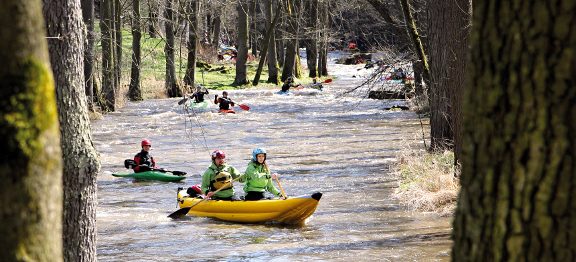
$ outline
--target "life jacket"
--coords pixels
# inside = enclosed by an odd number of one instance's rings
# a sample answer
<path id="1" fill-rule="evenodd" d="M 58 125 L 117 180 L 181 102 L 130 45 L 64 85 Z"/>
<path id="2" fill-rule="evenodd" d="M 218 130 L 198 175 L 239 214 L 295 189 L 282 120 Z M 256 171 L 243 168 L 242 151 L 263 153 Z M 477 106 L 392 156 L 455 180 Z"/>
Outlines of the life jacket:
<path id="1" fill-rule="evenodd" d="M 230 98 L 226 97 L 221 97 L 217 100 L 219 104 L 219 109 L 224 110 L 230 110 L 230 105 L 234 106 L 234 103 Z"/>
<path id="2" fill-rule="evenodd" d="M 143 150 L 134 156 L 134 161 L 136 165 L 133 170 L 136 172 L 141 172 L 148 171 L 151 169 L 155 168 L 156 164 L 154 159 L 149 152 Z M 144 165 L 148 167 L 149 167 L 147 171 L 140 167 L 142 166 L 140 165 Z"/>
<path id="3" fill-rule="evenodd" d="M 192 97 L 193 97 L 195 101 L 193 102 L 197 103 L 200 103 L 204 101 L 204 95 L 209 93 L 207 92 L 207 90 L 206 92 L 197 92 L 192 95 Z"/>
<path id="4" fill-rule="evenodd" d="M 232 177 L 230 173 L 223 171 L 221 171 L 215 176 L 211 182 L 211 186 L 212 190 L 211 191 L 222 189 L 223 190 L 230 188 L 232 188 Z"/>

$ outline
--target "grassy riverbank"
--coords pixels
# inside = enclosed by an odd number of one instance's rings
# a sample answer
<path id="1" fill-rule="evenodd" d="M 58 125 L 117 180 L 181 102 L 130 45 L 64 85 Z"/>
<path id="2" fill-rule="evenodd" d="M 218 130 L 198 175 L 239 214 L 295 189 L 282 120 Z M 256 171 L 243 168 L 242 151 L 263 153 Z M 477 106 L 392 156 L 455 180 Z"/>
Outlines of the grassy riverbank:
<path id="1" fill-rule="evenodd" d="M 455 176 L 454 157 L 453 152 L 447 151 L 440 153 L 429 153 L 421 150 L 407 149 L 398 156 L 399 161 L 392 167 L 400 180 L 400 185 L 395 194 L 402 204 L 413 210 L 428 212 L 434 212 L 444 216 L 450 216 L 453 214 L 460 186 L 458 180 Z"/>

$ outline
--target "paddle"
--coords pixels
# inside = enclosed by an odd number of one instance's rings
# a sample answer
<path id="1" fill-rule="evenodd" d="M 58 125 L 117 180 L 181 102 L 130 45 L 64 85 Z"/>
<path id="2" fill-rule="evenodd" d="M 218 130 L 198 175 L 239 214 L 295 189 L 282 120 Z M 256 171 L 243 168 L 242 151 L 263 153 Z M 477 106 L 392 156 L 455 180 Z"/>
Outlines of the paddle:
<path id="1" fill-rule="evenodd" d="M 239 107 L 243 110 L 247 111 L 251 109 L 250 108 L 248 105 L 243 104 L 239 104 Z"/>
<path id="2" fill-rule="evenodd" d="M 189 98 L 187 97 L 185 97 L 179 101 L 178 104 L 179 105 L 181 105 L 185 103 Z"/>
<path id="3" fill-rule="evenodd" d="M 188 173 L 181 171 L 172 171 L 161 169 L 153 169 L 153 171 L 163 172 L 164 173 L 168 172 L 173 174 L 177 176 L 184 176 Z"/>
<path id="4" fill-rule="evenodd" d="M 281 193 L 285 200 L 286 198 L 287 200 L 287 197 L 279 180 L 277 175 L 275 176 L 274 177 L 274 178 L 276 181 L 280 189 Z"/>
<path id="5" fill-rule="evenodd" d="M 169 218 L 176 219 L 180 218 L 188 214 L 189 210 L 195 206 L 209 199 L 207 196 L 206 198 L 204 198 L 200 201 L 189 207 L 185 207 L 178 210 L 168 215 Z M 223 185 L 221 188 L 215 191 L 213 191 L 215 195 L 218 191 L 219 192 L 224 189 L 227 189 L 227 185 Z M 242 175 L 229 182 L 231 185 L 231 183 L 236 181 L 240 178 L 242 177 Z"/>

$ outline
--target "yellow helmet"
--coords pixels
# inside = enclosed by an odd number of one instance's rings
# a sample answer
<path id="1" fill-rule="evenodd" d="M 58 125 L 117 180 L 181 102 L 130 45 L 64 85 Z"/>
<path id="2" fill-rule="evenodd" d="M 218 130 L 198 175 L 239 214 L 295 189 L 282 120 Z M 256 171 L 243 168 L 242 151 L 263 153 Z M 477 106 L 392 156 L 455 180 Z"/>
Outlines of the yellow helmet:
<path id="1" fill-rule="evenodd" d="M 220 188 L 225 187 L 224 189 L 233 187 L 232 186 L 232 177 L 230 173 L 223 171 L 219 173 L 214 177 L 213 188 L 214 186 L 215 190 L 219 190 Z"/>

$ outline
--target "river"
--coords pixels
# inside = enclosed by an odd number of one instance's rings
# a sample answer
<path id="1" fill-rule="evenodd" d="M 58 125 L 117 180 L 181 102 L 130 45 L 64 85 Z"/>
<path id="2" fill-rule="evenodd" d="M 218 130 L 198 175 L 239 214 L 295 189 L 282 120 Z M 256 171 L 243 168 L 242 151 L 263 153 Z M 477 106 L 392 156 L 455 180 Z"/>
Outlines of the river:
<path id="1" fill-rule="evenodd" d="M 216 106 L 202 112 L 187 112 L 177 103 L 180 99 L 163 99 L 129 103 L 117 111 L 106 115 L 92 124 L 94 144 L 101 157 L 102 171 L 98 178 L 97 239 L 97 253 L 100 261 L 384 261 L 448 261 L 451 244 L 449 237 L 451 227 L 449 218 L 441 218 L 433 214 L 407 211 L 391 196 L 399 183 L 388 168 L 398 150 L 422 144 L 420 120 L 413 112 L 383 110 L 400 101 L 385 101 L 365 99 L 355 94 L 341 95 L 343 91 L 357 84 L 366 71 L 359 66 L 330 65 L 331 73 L 336 79 L 321 92 L 309 89 L 297 91 L 292 96 L 276 95 L 273 90 L 255 89 L 231 91 L 230 95 L 235 101 L 249 105 L 251 110 L 225 115 L 216 113 Z M 217 148 L 227 152 L 227 162 L 244 172 L 254 147 L 264 147 L 268 152 L 268 163 L 273 172 L 277 172 L 287 194 L 293 196 L 320 192 L 324 194 L 314 215 L 301 227 L 264 224 L 257 225 L 228 223 L 206 218 L 187 217 L 175 222 L 165 216 L 176 210 L 176 189 L 200 183 L 201 175 L 210 163 L 209 153 Z M 122 163 L 140 150 L 139 143 L 145 137 L 152 141 L 152 154 L 160 166 L 167 169 L 186 171 L 189 177 L 180 183 L 140 182 L 113 177 L 111 172 L 127 172 Z"/>

